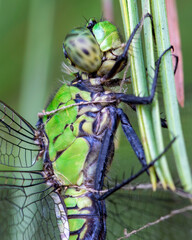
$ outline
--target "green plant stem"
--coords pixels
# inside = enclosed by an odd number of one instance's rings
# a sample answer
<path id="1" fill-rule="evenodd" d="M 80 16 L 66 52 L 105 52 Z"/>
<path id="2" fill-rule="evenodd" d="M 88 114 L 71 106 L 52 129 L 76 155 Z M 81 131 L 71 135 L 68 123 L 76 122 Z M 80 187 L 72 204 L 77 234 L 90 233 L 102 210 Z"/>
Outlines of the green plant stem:
<path id="1" fill-rule="evenodd" d="M 163 93 L 166 115 L 171 139 L 174 136 L 178 137 L 176 141 L 173 145 L 173 151 L 174 155 L 179 176 L 182 184 L 185 190 L 192 193 L 192 179 L 188 160 L 185 145 L 182 131 L 180 118 L 178 105 L 177 101 L 175 88 L 174 77 L 172 62 L 171 53 L 169 53 L 162 59 L 161 70 L 161 74 Z M 170 46 L 168 27 L 165 2 L 164 0 L 157 0 L 155 1 L 151 1 L 152 11 L 155 29 L 155 33 L 156 37 L 158 54 L 159 55 L 166 49 Z"/>
<path id="2" fill-rule="evenodd" d="M 146 61 L 146 65 L 148 77 L 148 85 L 150 85 L 150 79 L 151 79 L 154 74 L 155 65 L 154 50 L 153 38 L 152 31 L 152 24 L 151 20 L 148 18 L 146 19 L 145 19 L 143 28 L 144 32 L 144 42 Z M 151 105 L 151 110 L 153 126 L 155 138 L 158 154 L 158 155 L 162 152 L 164 151 L 164 147 L 163 140 L 162 130 L 160 118 L 160 113 L 159 109 L 158 96 L 157 91 Z M 167 185 L 173 190 L 175 190 L 174 182 L 173 181 L 167 162 L 166 156 L 164 154 L 159 162 L 159 164 L 165 183 L 165 187 Z M 150 1 L 148 0 L 142 0 L 141 2 L 142 8 L 142 12 L 143 17 L 146 13 L 151 13 Z M 152 88 L 149 86 L 149 90 L 150 89 Z"/>
<path id="3" fill-rule="evenodd" d="M 136 40 L 133 45 L 133 49 L 131 49 L 131 71 L 135 95 L 139 96 L 142 92 L 142 95 L 148 95 L 147 88 L 145 70 L 143 56 L 141 43 L 140 34 L 136 34 L 135 38 Z M 137 106 L 137 113 L 138 117 L 139 125 L 142 141 L 144 148 L 146 157 L 148 164 L 152 159 L 150 146 L 150 142 L 152 147 L 155 141 L 150 141 L 150 137 L 154 135 L 152 134 L 153 129 L 151 125 L 149 107 L 147 106 Z M 123 18 L 129 18 L 122 21 L 127 24 L 126 26 L 126 38 L 127 40 L 136 25 L 139 21 L 138 15 L 137 2 L 133 1 L 126 0 L 128 1 L 120 1 L 121 4 L 121 8 L 123 8 L 122 15 Z M 154 190 L 156 187 L 156 177 L 153 167 L 150 171 L 151 180 Z"/>
<path id="4" fill-rule="evenodd" d="M 147 161 L 148 162 L 157 157 L 164 149 L 163 139 L 160 119 L 160 115 L 157 97 L 157 93 L 151 106 L 137 106 L 137 112 L 138 118 L 140 131 Z M 134 91 L 136 95 L 141 95 L 145 96 L 149 93 L 145 91 L 149 88 L 147 86 L 146 75 L 141 42 L 140 35 L 139 33 L 135 35 L 133 47 L 131 54 L 131 69 Z M 137 0 L 120 0 L 120 4 L 122 12 L 124 27 L 127 39 L 139 21 L 137 5 Z M 152 77 L 154 74 L 155 63 L 153 41 L 152 29 L 151 24 L 151 20 L 148 18 L 144 20 L 144 34 L 146 58 L 147 72 L 148 76 Z M 168 186 L 173 190 L 175 189 L 174 183 L 171 174 L 169 170 L 168 164 L 165 156 L 163 156 L 160 161 L 156 163 L 155 170 L 164 188 Z M 150 2 L 149 0 L 142 0 L 141 3 L 142 3 L 143 15 L 151 11 Z M 150 175 L 154 190 L 155 189 L 156 179 L 155 173 L 151 170 Z M 160 51 L 159 55 L 163 52 L 166 48 Z"/>

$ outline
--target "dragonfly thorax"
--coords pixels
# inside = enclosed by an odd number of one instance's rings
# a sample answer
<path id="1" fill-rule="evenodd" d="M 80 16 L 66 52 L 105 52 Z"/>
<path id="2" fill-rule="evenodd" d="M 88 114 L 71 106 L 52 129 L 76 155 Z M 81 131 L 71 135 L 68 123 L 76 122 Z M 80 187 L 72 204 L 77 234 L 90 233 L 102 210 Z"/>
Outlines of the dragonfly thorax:
<path id="1" fill-rule="evenodd" d="M 97 165 L 97 161 L 99 154 L 99 149 L 101 149 L 103 137 L 104 137 L 107 127 L 111 125 L 111 121 L 110 112 L 108 106 L 110 106 L 110 93 L 106 92 L 90 92 L 90 89 L 78 89 L 78 82 L 73 82 L 71 86 L 63 85 L 52 100 L 46 110 L 48 111 L 70 105 L 75 103 L 80 104 L 55 113 L 49 116 L 45 116 L 43 119 L 44 132 L 47 137 L 48 146 L 46 158 L 52 165 L 53 169 L 55 175 L 62 184 L 66 186 L 79 186 L 83 185 L 87 187 L 94 187 L 95 176 Z M 113 143 L 112 145 L 108 162 L 110 163 L 113 155 Z M 92 101 L 97 101 L 97 104 L 85 104 Z M 52 130 L 54 125 L 54 131 Z"/>

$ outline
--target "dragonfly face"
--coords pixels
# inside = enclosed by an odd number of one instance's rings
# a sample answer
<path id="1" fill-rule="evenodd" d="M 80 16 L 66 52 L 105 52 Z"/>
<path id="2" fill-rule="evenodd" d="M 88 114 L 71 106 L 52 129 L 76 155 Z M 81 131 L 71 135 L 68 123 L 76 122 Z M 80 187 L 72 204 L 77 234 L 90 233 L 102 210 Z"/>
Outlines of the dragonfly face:
<path id="1" fill-rule="evenodd" d="M 90 19 L 86 27 L 73 29 L 66 37 L 63 45 L 65 56 L 70 59 L 71 63 L 76 67 L 82 71 L 87 73 L 91 76 L 96 74 L 98 76 L 102 77 L 106 75 L 113 67 L 116 62 L 117 58 L 123 53 L 124 49 L 122 44 L 116 27 L 111 23 L 107 21 L 97 23 L 94 19 Z M 125 57 L 120 66 L 116 71 L 116 73 L 123 69 L 127 59 Z"/>
<path id="2" fill-rule="evenodd" d="M 138 97 L 131 95 L 106 91 L 100 80 L 109 80 L 122 66 L 128 57 L 121 54 L 120 61 L 116 59 L 114 65 L 101 77 L 98 72 L 93 78 L 93 74 L 78 75 L 71 83 L 62 85 L 40 117 L 36 129 L 12 109 L 2 102 L 0 106 L 0 163 L 9 167 L 0 171 L 0 208 L 3 218 L 0 217 L 0 232 L 4 239 L 28 239 L 93 240 L 115 239 L 123 235 L 124 228 L 128 228 L 131 223 L 129 213 L 135 214 L 136 203 L 130 210 L 127 206 L 129 193 L 126 192 L 124 197 L 113 194 L 105 187 L 105 180 L 113 159 L 114 151 L 114 140 L 116 129 L 120 123 L 126 136 L 141 163 L 143 171 L 147 169 L 143 148 L 125 113 L 118 107 L 119 101 L 128 104 L 151 104 L 155 91 L 154 87 L 149 97 Z M 93 37 L 90 31 L 86 29 L 83 33 L 83 39 L 88 35 L 87 46 L 92 42 L 97 50 L 93 52 L 103 56 L 104 52 L 98 39 Z M 156 87 L 158 71 L 162 57 L 170 49 L 166 49 L 157 61 L 155 75 L 153 80 Z M 92 23 L 92 31 L 98 37 L 96 30 L 104 27 Z M 120 233 L 112 224 L 119 221 L 122 228 Z M 106 225 L 106 218 L 111 215 L 114 221 L 108 223 L 108 229 Z M 71 59 L 77 55 L 77 46 L 69 57 Z M 93 67 L 98 68 L 101 57 Z M 69 36 L 72 38 L 76 35 L 79 30 L 76 29 L 74 35 Z M 141 212 L 137 213 L 137 217 L 141 218 Z M 84 69 L 85 63 L 78 67 Z M 70 51 L 65 45 L 68 56 Z M 69 39 L 66 39 L 67 44 L 71 44 Z M 111 201 L 106 201 L 111 194 Z M 156 216 L 163 216 L 161 211 Z M 162 239 L 156 234 L 155 239 Z M 144 204 L 143 212 L 146 210 L 146 204 Z M 135 31 L 130 38 L 134 38 Z M 116 184 L 113 190 L 118 189 Z M 126 52 L 130 44 L 128 42 Z M 113 210 L 110 204 L 114 204 Z M 4 208 L 8 208 L 5 214 Z M 92 73 L 90 69 L 86 72 Z M 100 192 L 105 189 L 105 193 Z M 106 203 L 108 208 L 106 212 Z M 162 210 L 165 205 L 162 204 Z"/>

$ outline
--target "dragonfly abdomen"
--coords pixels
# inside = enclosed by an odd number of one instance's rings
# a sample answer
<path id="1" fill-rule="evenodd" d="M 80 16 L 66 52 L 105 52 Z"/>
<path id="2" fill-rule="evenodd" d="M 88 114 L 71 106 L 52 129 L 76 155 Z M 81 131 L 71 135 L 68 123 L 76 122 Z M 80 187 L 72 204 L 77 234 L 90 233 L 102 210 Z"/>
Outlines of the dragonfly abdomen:
<path id="1" fill-rule="evenodd" d="M 97 193 L 87 191 L 86 189 L 79 189 L 70 187 L 65 191 L 64 198 L 64 202 L 66 206 L 67 212 L 67 216 L 69 224 L 70 234 L 69 240 L 77 240 L 75 239 L 82 240 L 101 240 L 105 239 L 106 231 L 106 218 L 105 201 L 99 201 L 96 199 Z"/>

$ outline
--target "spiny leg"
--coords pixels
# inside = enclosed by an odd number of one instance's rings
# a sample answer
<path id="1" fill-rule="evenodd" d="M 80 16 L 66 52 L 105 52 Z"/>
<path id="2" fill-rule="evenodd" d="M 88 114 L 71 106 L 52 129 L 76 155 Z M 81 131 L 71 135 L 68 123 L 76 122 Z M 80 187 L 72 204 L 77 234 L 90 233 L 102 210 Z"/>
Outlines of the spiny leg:
<path id="1" fill-rule="evenodd" d="M 164 128 L 168 128 L 166 119 L 164 118 L 160 118 L 161 122 L 161 126 Z M 178 56 L 174 54 L 171 55 L 174 56 L 176 60 L 176 62 L 174 68 L 174 74 L 176 73 L 178 65 L 178 60 L 179 62 Z M 127 103 L 135 112 L 136 110 L 136 105 L 132 103 Z M 162 60 L 160 59 L 162 56 L 163 55 L 167 52 L 166 51 L 170 50 L 169 49 L 168 47 L 168 49 L 164 51 L 164 52 L 157 61 L 156 64 L 157 67 L 160 63 L 159 60 Z M 172 49 L 174 48 L 172 47 L 171 47 Z M 158 77 L 157 75 L 157 77 L 156 80 Z"/>
<path id="2" fill-rule="evenodd" d="M 120 93 L 115 93 L 115 95 L 116 99 L 122 102 L 124 102 L 128 104 L 138 104 L 143 105 L 150 104 L 153 100 L 155 93 L 158 77 L 160 64 L 162 59 L 162 58 L 166 52 L 173 48 L 171 45 L 170 47 L 163 52 L 159 58 L 156 63 L 155 74 L 153 80 L 152 89 L 151 87 L 151 92 L 150 96 L 144 97 L 142 97 L 131 95 Z"/>
<path id="3" fill-rule="evenodd" d="M 98 200 L 103 200 L 110 196 L 112 194 L 120 189 L 124 186 L 130 183 L 141 175 L 146 171 L 152 166 L 154 165 L 156 161 L 160 159 L 168 150 L 174 142 L 176 140 L 176 136 L 167 146 L 162 153 L 149 164 L 144 167 L 139 171 L 138 172 L 127 179 L 122 181 L 120 184 L 118 184 L 114 187 L 108 190 L 108 191 L 101 195 L 100 196 Z"/>
<path id="4" fill-rule="evenodd" d="M 164 128 L 168 128 L 166 118 L 160 118 L 161 122 L 161 127 Z M 136 105 L 132 104 L 128 104 L 131 108 L 132 110 L 136 111 Z"/>
<path id="5" fill-rule="evenodd" d="M 117 109 L 117 113 L 121 121 L 121 125 L 124 132 L 134 151 L 143 167 L 147 166 L 144 150 L 142 144 L 139 139 L 130 122 L 127 116 L 123 111 L 124 110 L 120 109 L 121 108 Z"/>
<path id="6" fill-rule="evenodd" d="M 104 82 L 109 79 L 110 79 L 118 72 L 120 67 L 122 64 L 122 63 L 127 61 L 127 53 L 134 37 L 138 29 L 139 29 L 145 18 L 150 17 L 151 21 L 152 19 L 152 18 L 151 14 L 147 13 L 147 15 L 146 13 L 137 25 L 136 25 L 127 42 L 125 46 L 124 52 L 118 57 L 114 65 L 110 71 L 102 78 L 103 83 Z"/>
<path id="7" fill-rule="evenodd" d="M 95 190 L 99 190 L 98 191 L 102 190 L 103 186 L 104 179 L 108 162 L 109 158 L 109 153 L 111 152 L 113 144 L 114 137 L 117 127 L 117 119 L 116 108 L 112 107 L 109 108 L 111 121 L 110 127 L 106 130 L 105 135 L 102 141 L 102 146 L 99 153 L 99 157 L 98 157 L 96 173 L 95 178 Z"/>

